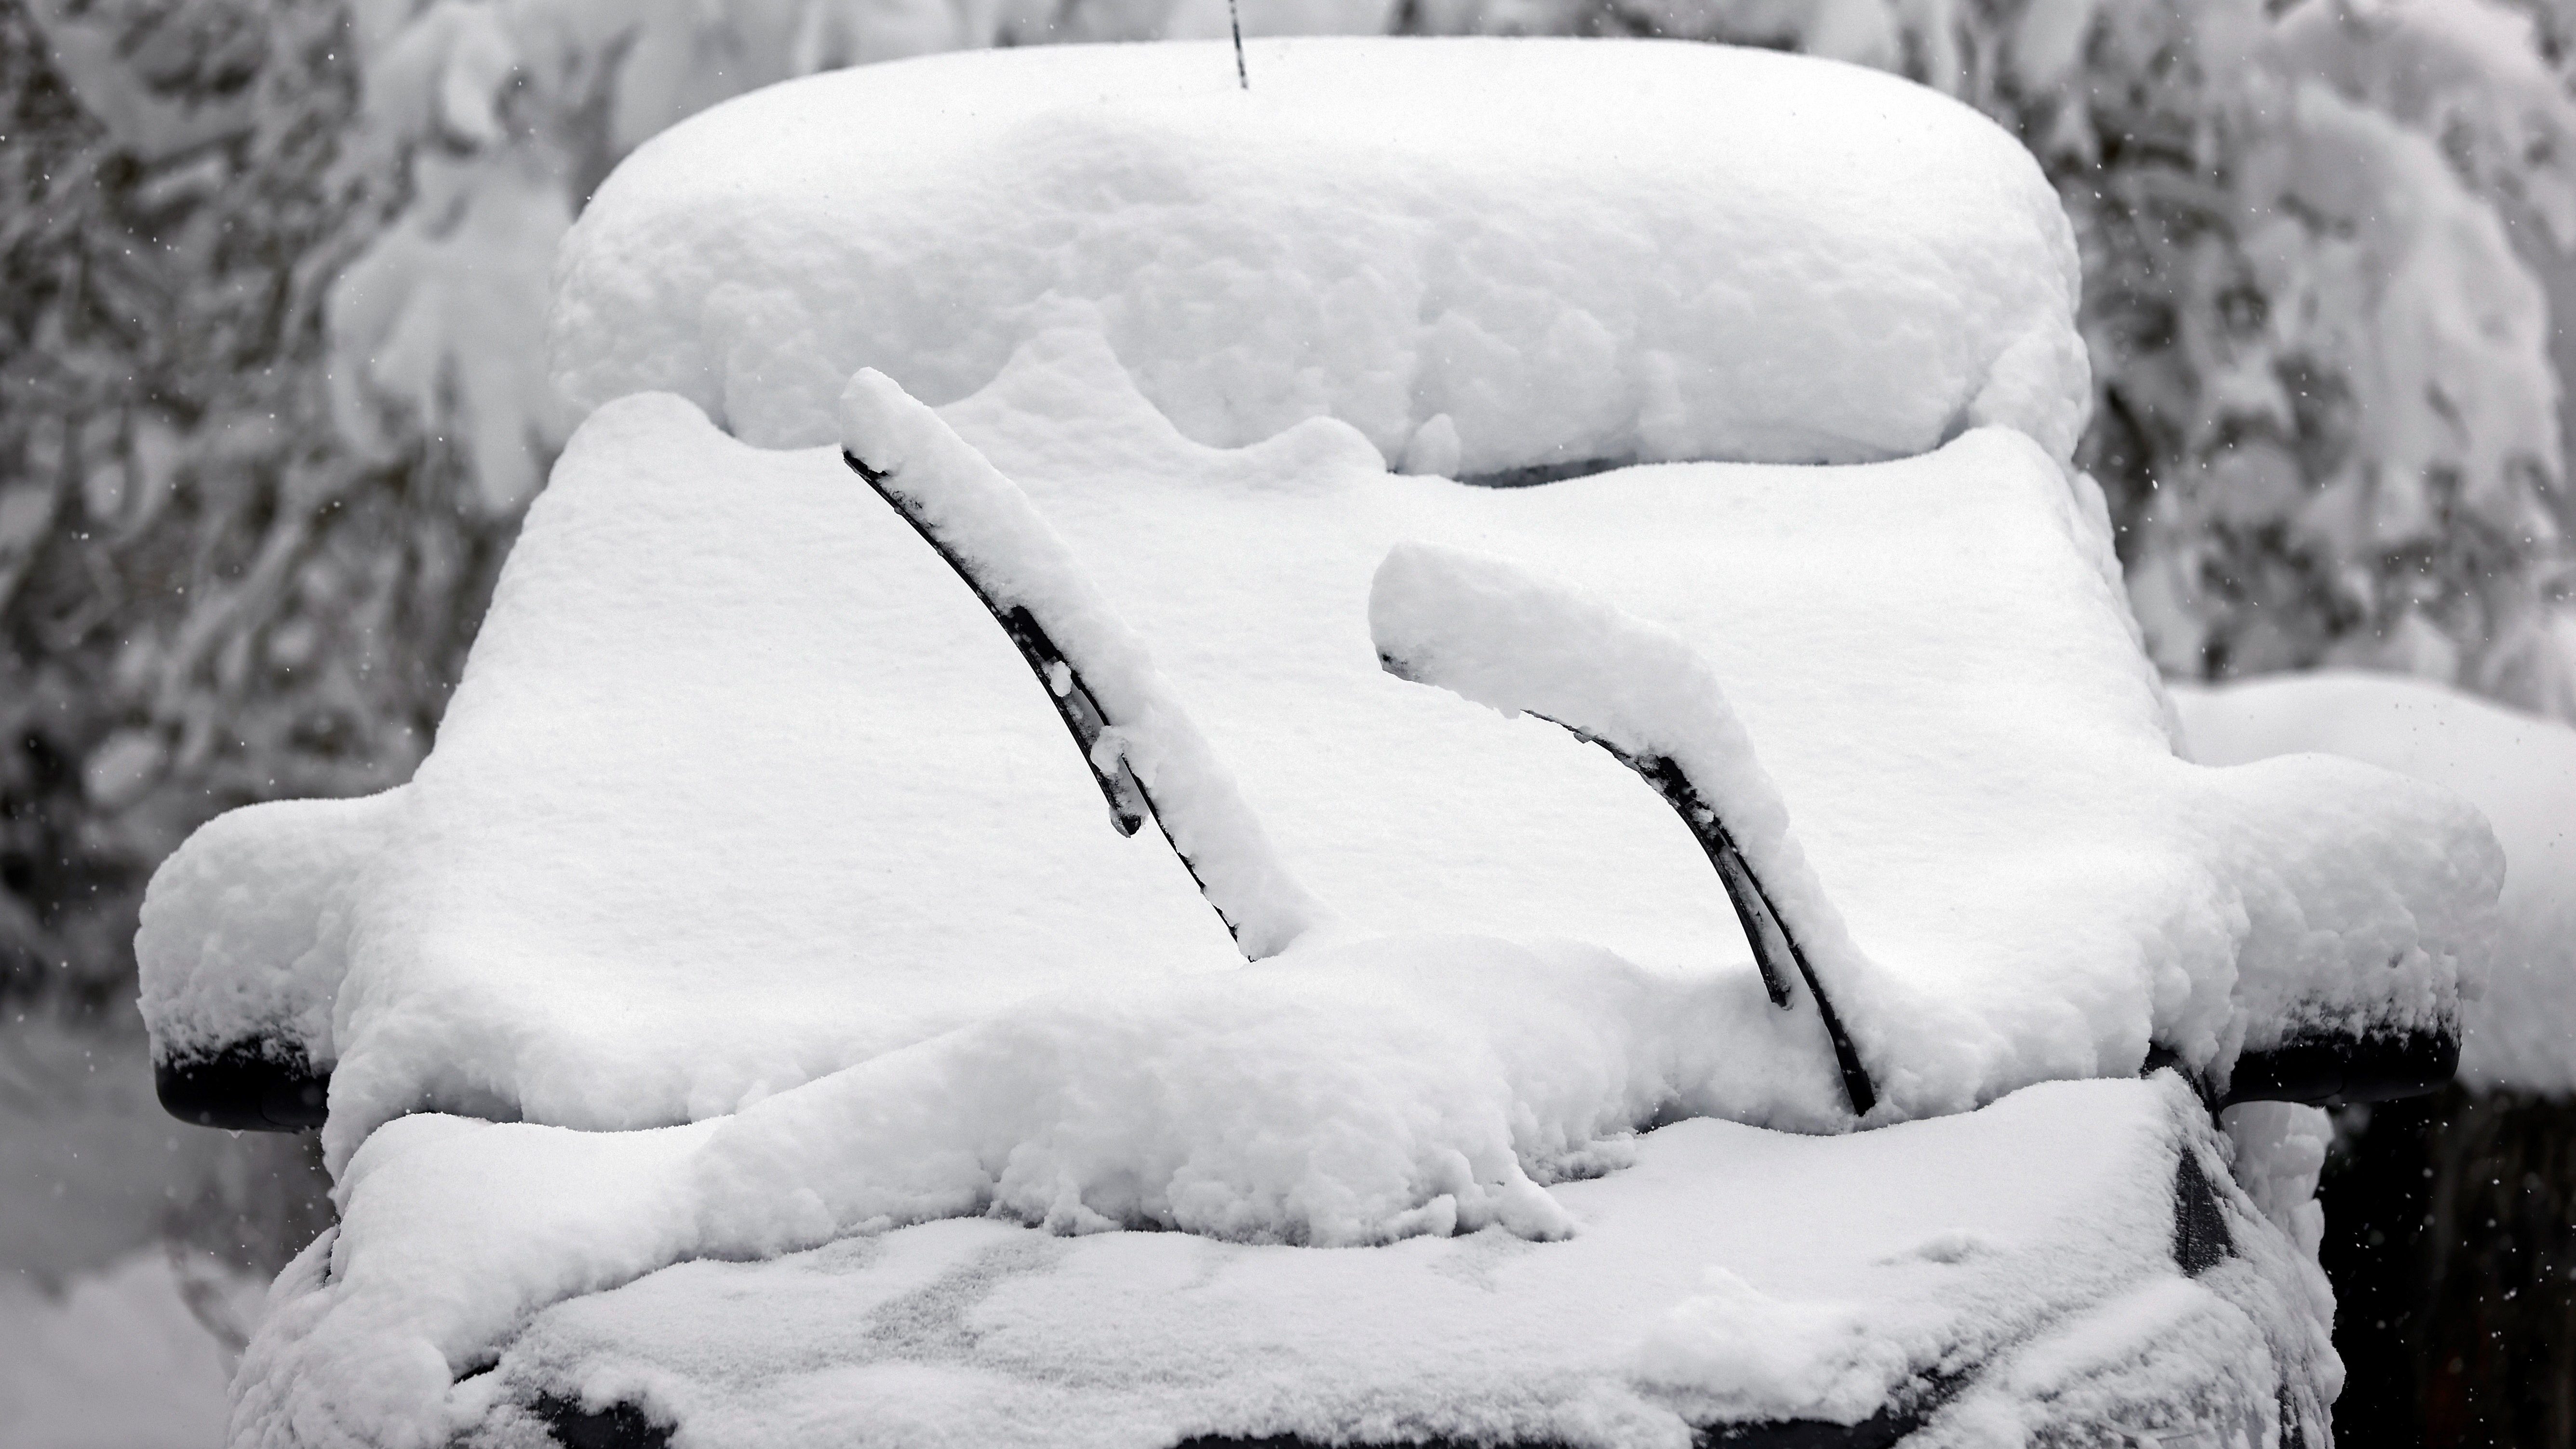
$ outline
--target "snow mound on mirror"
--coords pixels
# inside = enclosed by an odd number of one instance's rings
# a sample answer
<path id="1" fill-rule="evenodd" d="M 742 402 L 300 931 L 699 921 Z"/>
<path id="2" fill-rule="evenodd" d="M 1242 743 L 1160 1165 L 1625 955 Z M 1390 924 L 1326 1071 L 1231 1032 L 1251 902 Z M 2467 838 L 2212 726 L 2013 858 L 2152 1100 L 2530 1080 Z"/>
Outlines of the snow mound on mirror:
<path id="1" fill-rule="evenodd" d="M 2274 677 L 2214 689 L 2175 687 L 2172 693 L 2196 758 L 2220 765 L 2309 751 L 2353 758 L 2454 791 L 2486 813 L 2506 860 L 2497 948 L 2483 998 L 2465 1007 L 2460 1078 L 2471 1086 L 2576 1095 L 2576 730 L 2465 695 L 2434 682 L 2391 675 L 2323 672 Z"/>
<path id="2" fill-rule="evenodd" d="M 348 965 L 348 934 L 362 874 L 404 818 L 407 790 L 399 787 L 369 798 L 262 802 L 233 810 L 200 827 L 154 876 L 147 891 L 135 944 L 140 971 L 139 1005 L 159 1060 L 182 1062 L 215 1057 L 256 1042 L 258 1055 L 327 1069 L 337 1056 L 331 1027 L 333 1002 Z"/>
<path id="3" fill-rule="evenodd" d="M 1338 417 L 1410 469 L 1467 477 L 1602 461 L 1856 462 L 1919 454 L 1978 424 L 2011 425 L 2068 459 L 2089 404 L 2087 361 L 2074 325 L 2079 264 L 2068 226 L 2037 164 L 2004 130 L 1927 88 L 1837 63 L 1689 43 L 1341 38 L 1255 42 L 1247 94 L 1224 45 L 1069 46 L 921 58 L 790 81 L 704 112 L 644 145 L 605 182 L 562 248 L 551 328 L 557 381 L 582 412 L 639 390 L 680 392 L 744 440 L 786 448 L 834 439 L 834 402 L 852 372 L 874 366 L 935 405 L 974 393 L 1032 336 L 1069 325 L 1102 337 L 1182 434 L 1211 446 L 1247 445 L 1310 417 Z"/>

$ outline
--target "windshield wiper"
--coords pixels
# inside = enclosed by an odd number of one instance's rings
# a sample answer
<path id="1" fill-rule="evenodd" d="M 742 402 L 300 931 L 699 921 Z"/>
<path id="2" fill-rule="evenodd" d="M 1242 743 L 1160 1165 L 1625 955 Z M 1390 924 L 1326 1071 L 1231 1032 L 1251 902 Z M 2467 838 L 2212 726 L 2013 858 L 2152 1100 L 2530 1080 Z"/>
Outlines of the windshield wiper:
<path id="1" fill-rule="evenodd" d="M 1793 979 L 1804 985 L 1827 1035 L 1851 1110 L 1865 1117 L 1879 1096 L 1815 963 L 1819 942 L 1832 953 L 1827 974 L 1849 986 L 1869 967 L 1791 836 L 1787 811 L 1709 665 L 1686 640 L 1584 591 L 1552 582 L 1503 559 L 1444 546 L 1405 542 L 1390 550 L 1371 584 L 1370 627 L 1382 668 L 1402 679 L 1440 687 L 1506 715 L 1529 714 L 1602 748 L 1649 784 L 1691 831 L 1720 877 L 1773 1005 L 1788 1009 L 1794 1002 Z M 1755 830 L 1749 853 L 1737 826 Z"/>
<path id="2" fill-rule="evenodd" d="M 842 406 L 850 433 L 843 460 L 927 542 L 997 621 L 1036 677 L 1083 755 L 1121 836 L 1132 836 L 1151 818 L 1248 961 L 1276 955 L 1332 915 L 1289 871 L 1217 756 L 1152 663 L 1141 641 L 1116 613 L 1021 490 L 926 407 L 872 370 L 855 378 Z M 1171 786 L 1158 803 L 1154 783 Z"/>
<path id="3" fill-rule="evenodd" d="M 1564 729 L 1579 739 L 1598 746 L 1645 781 L 1673 809 L 1700 844 L 1714 868 L 1753 953 L 1756 966 L 1773 1006 L 1785 1009 L 1794 1004 L 1789 979 L 1792 973 L 1805 985 L 1828 1036 L 1845 1090 L 1855 1115 L 1866 1115 L 1876 1103 L 1876 1089 L 1797 937 L 1782 920 L 1762 882 L 1719 815 L 1677 762 L 1665 755 L 1634 755 L 1584 730 L 1533 711 L 1533 716 Z"/>

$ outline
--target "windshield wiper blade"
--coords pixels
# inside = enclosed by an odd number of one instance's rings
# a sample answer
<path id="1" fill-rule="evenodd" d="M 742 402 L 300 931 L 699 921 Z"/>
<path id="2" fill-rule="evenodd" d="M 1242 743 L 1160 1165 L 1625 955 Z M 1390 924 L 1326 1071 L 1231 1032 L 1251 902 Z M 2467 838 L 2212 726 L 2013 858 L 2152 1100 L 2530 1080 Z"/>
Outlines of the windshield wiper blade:
<path id="1" fill-rule="evenodd" d="M 844 461 L 938 554 L 1002 628 L 1040 683 L 1079 748 L 1121 835 L 1133 835 L 1150 818 L 1248 961 L 1276 956 L 1334 915 L 1291 872 L 1209 741 L 1153 663 L 1141 637 L 1128 626 L 1021 489 L 929 409 L 880 374 L 863 369 L 843 397 Z M 1168 786 L 1159 804 L 1151 785 Z"/>
<path id="2" fill-rule="evenodd" d="M 1676 761 L 1665 755 L 1634 755 L 1592 734 L 1549 716 L 1532 714 L 1605 751 L 1650 785 L 1691 831 L 1714 867 L 1755 958 L 1755 964 L 1774 1007 L 1786 1008 L 1794 1004 L 1789 979 L 1793 973 L 1804 984 L 1828 1035 L 1842 1082 L 1855 1115 L 1866 1115 L 1876 1103 L 1876 1091 L 1841 1020 L 1798 939 L 1781 918 L 1769 894 L 1719 814 Z"/>
<path id="3" fill-rule="evenodd" d="M 1709 664 L 1687 640 L 1587 592 L 1543 578 L 1507 560 L 1441 545 L 1400 542 L 1383 559 L 1371 586 L 1370 625 L 1381 666 L 1396 677 L 1444 689 L 1508 716 L 1529 714 L 1602 748 L 1650 785 L 1680 817 L 1717 871 L 1774 1006 L 1794 1004 L 1793 977 L 1815 1004 L 1853 1114 L 1864 1117 L 1877 1105 L 1877 1090 L 1813 960 L 1820 942 L 1837 983 L 1854 987 L 1871 968 L 1791 836 L 1786 809 Z M 1752 854 L 1720 812 L 1720 801 L 1755 832 Z"/>
<path id="4" fill-rule="evenodd" d="M 1088 685 L 1026 605 L 1001 606 L 979 579 L 977 572 L 935 534 L 906 496 L 886 486 L 886 477 L 844 448 L 843 460 L 937 553 L 1001 627 L 1036 677 L 1074 740 L 1109 809 L 1113 826 L 1122 837 L 1133 837 L 1149 817 L 1158 819 L 1150 794 L 1120 753 L 1100 750 L 1101 739 L 1112 723 Z"/>

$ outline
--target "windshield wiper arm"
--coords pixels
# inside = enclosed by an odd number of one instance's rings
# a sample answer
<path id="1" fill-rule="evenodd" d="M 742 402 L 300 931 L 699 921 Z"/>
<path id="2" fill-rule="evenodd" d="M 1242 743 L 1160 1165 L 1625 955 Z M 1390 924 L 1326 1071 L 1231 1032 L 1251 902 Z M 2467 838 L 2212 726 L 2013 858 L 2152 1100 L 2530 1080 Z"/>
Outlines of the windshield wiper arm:
<path id="1" fill-rule="evenodd" d="M 1150 817 L 1248 961 L 1276 955 L 1332 915 L 1287 867 L 1212 747 L 1153 665 L 1140 637 L 1126 625 L 1022 491 L 929 409 L 880 374 L 863 370 L 843 398 L 844 460 L 943 560 L 1003 629 L 1036 677 L 1079 748 L 1121 835 L 1133 836 Z M 1171 786 L 1158 805 L 1152 783 Z"/>
<path id="2" fill-rule="evenodd" d="M 1706 853 L 1737 916 L 1772 1004 L 1783 1009 L 1792 1006 L 1791 973 L 1804 983 L 1827 1033 L 1843 1084 L 1855 1115 L 1865 1115 L 1876 1103 L 1875 1087 L 1798 939 L 1781 918 L 1770 896 L 1721 817 L 1676 761 L 1665 755 L 1634 755 L 1584 730 L 1535 712 L 1532 716 L 1563 728 L 1579 739 L 1598 746 L 1645 781 L 1675 811 Z"/>
<path id="3" fill-rule="evenodd" d="M 1877 1091 L 1813 961 L 1820 941 L 1837 984 L 1853 985 L 1869 967 L 1790 835 L 1787 811 L 1709 665 L 1688 642 L 1591 594 L 1541 578 L 1506 560 L 1448 547 L 1406 542 L 1389 551 L 1372 582 L 1369 623 L 1382 667 L 1399 678 L 1440 687 L 1506 715 L 1533 715 L 1602 748 L 1650 785 L 1680 817 L 1717 871 L 1774 1006 L 1792 1006 L 1794 977 L 1814 1002 L 1853 1114 L 1864 1117 L 1877 1104 Z M 1721 814 L 1720 804 L 1755 831 L 1752 853 Z"/>

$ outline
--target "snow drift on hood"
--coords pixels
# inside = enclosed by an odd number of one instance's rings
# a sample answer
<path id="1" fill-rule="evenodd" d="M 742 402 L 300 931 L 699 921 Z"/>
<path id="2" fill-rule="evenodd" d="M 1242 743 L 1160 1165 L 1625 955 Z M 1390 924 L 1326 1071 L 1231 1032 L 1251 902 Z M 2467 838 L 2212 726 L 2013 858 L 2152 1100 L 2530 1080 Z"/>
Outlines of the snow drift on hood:
<path id="1" fill-rule="evenodd" d="M 1811 1419 L 1842 1423 L 1970 1381 L 1909 1443 L 1945 1449 L 2025 1443 L 2033 1424 L 2098 1430 L 2244 1414 L 2251 1442 L 2272 1442 L 2282 1411 L 2319 1426 L 2335 1379 L 2321 1279 L 2229 1179 L 2206 1111 L 2170 1073 L 2151 1080 L 2044 1084 L 1967 1115 L 1818 1139 L 1710 1121 L 1681 1122 L 1629 1143 L 1623 1171 L 1523 1192 L 1577 1231 L 1542 1242 L 1494 1231 L 1331 1250 L 1176 1233 L 1044 1233 L 1008 1221 L 876 1222 L 819 1250 L 772 1258 L 822 1206 L 859 1210 L 866 1154 L 813 1152 L 855 1096 L 823 1083 L 721 1123 L 628 1135 L 414 1116 L 377 1134 L 343 1181 L 344 1219 L 283 1274 L 243 1374 L 236 1449 L 494 1449 L 553 1441 L 526 1405 L 549 1393 L 596 1409 L 625 1400 L 693 1446 L 1036 1444 L 1151 1449 L 1200 1433 L 1378 1444 L 1411 1439 L 1675 1449 L 1710 1422 Z M 1259 1045 L 1327 1047 L 1317 1059 L 1226 1049 L 1227 1038 L 1153 1031 L 1071 1037 L 1089 1067 L 1124 1086 L 1100 1124 L 1182 1126 L 1192 1162 L 1277 1154 L 1234 1091 L 1193 1104 L 1146 1084 L 1167 1067 L 1187 1090 L 1300 1080 L 1253 1064 L 1297 1060 L 1347 1089 L 1330 1048 L 1434 980 L 1387 959 L 1298 967 L 1295 953 L 1237 977 L 1328 1009 L 1269 1013 Z M 1477 1025 L 1531 1050 L 1503 1070 L 1564 1078 L 1565 1015 L 1521 991 L 1478 996 Z M 1011 1116 L 1060 1112 L 1071 1098 L 1026 1096 L 1028 1057 L 1002 1051 L 968 1063 L 962 1094 Z M 2177 1169 L 2193 1162 L 2232 1251 L 2208 1267 L 2176 1261 Z M 1270 1108 L 1326 1107 L 1317 1127 L 1371 1156 L 1404 1124 L 1346 1118 L 1348 1090 Z M 1168 994 L 1133 1027 L 1205 1025 L 1226 984 L 1210 978 Z M 1434 1032 L 1424 1073 L 1442 1107 L 1487 1076 Z M 927 1152 L 876 1178 L 928 1187 L 964 1155 Z M 1044 1213 L 1044 1182 L 1003 1184 L 994 1218 Z M 1009 1013 L 1022 1026 L 1099 1024 L 1097 1007 L 1071 1003 L 1050 1014 Z M 1052 1137 L 1039 1156 L 1062 1168 L 1113 1136 Z M 1468 949 L 1445 964 L 1536 981 Z"/>

